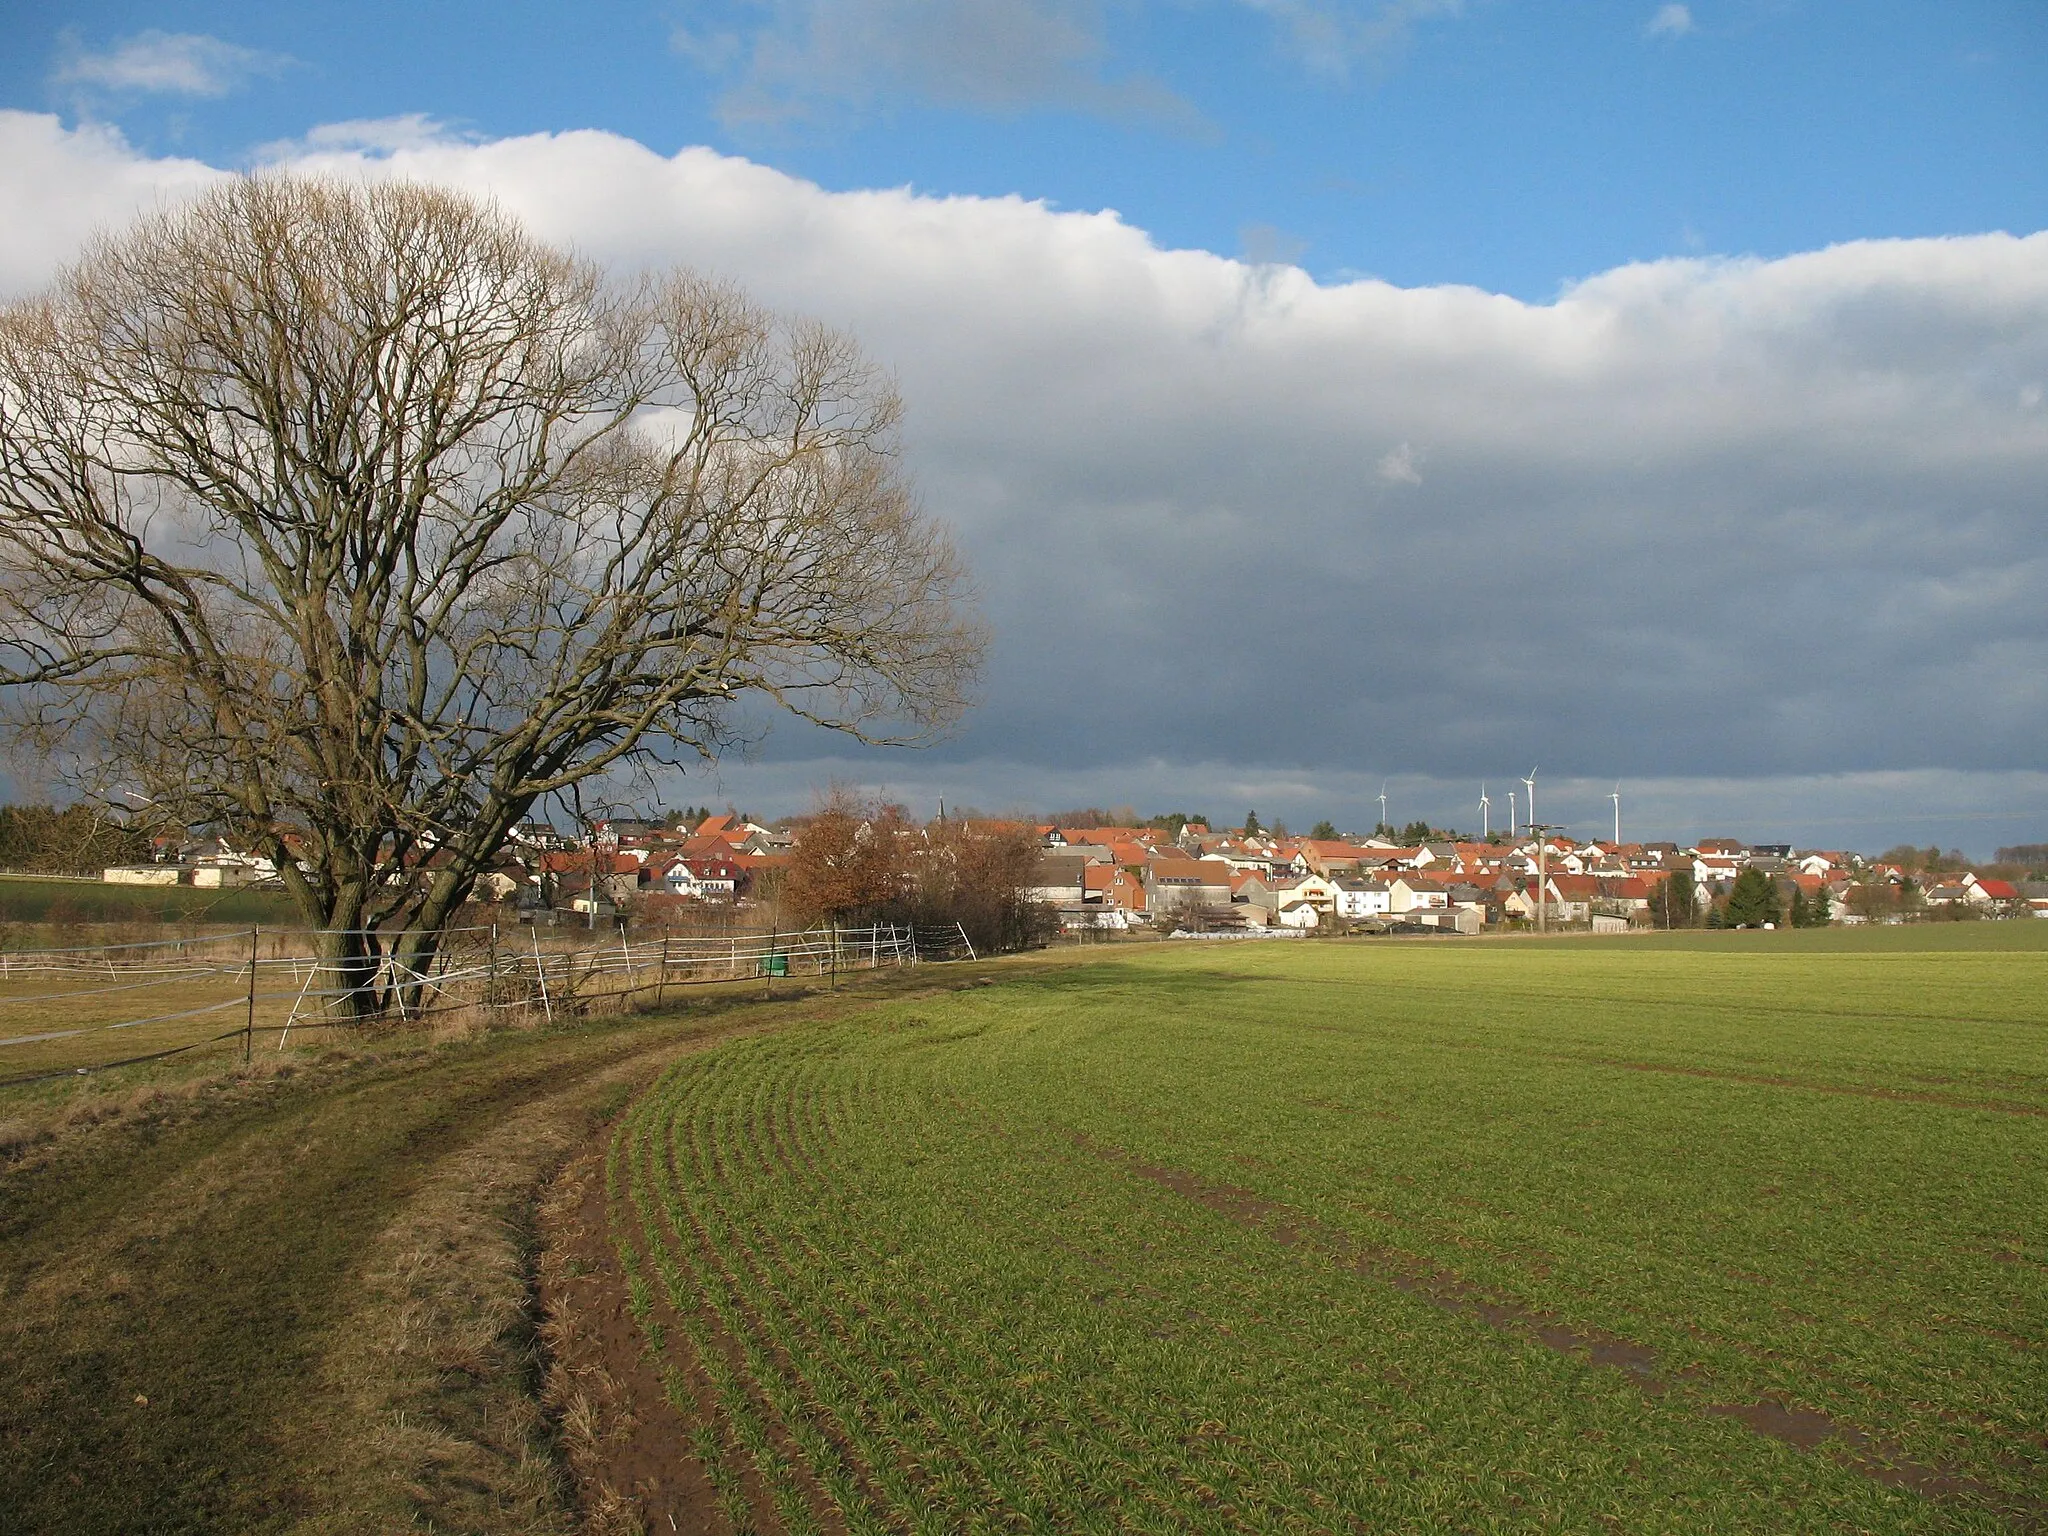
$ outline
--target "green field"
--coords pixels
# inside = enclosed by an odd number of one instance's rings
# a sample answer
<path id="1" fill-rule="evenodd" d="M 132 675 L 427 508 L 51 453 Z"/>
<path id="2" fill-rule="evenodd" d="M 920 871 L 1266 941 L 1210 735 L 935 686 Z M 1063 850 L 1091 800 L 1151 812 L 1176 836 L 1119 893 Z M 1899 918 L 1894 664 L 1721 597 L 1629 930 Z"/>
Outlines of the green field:
<path id="1" fill-rule="evenodd" d="M 299 926 L 304 920 L 292 899 L 278 889 L 206 889 L 120 885 L 96 881 L 0 874 L 0 925 L 144 925 L 173 924 Z M 48 935 L 23 931 L 14 947 L 32 947 L 54 942 Z"/>
<path id="2" fill-rule="evenodd" d="M 641 1329 L 732 1526 L 795 1531 L 1139 1530 L 1996 1531 L 2048 1524 L 2048 923 L 1862 933 L 1687 935 L 1648 941 L 1155 946 L 734 1042 L 680 1061 L 621 1120 L 610 1151 L 613 1231 Z"/>

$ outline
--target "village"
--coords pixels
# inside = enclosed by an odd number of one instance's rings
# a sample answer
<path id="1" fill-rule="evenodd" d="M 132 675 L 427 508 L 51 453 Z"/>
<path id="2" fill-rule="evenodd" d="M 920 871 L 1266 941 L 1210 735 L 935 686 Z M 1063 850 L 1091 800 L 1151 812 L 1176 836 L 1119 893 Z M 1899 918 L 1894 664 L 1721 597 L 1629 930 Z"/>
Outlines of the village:
<path id="1" fill-rule="evenodd" d="M 2048 884 L 1964 867 L 1944 870 L 1841 851 L 1706 838 L 1694 845 L 1500 834 L 1478 839 L 1411 826 L 1406 841 L 1384 825 L 1372 835 L 1291 837 L 1257 824 L 1218 831 L 1202 822 L 1164 816 L 1144 825 L 1000 824 L 1012 831 L 1029 828 L 1040 852 L 1024 896 L 1052 908 L 1066 934 L 1327 934 L 1397 929 L 1467 934 L 1526 928 L 1604 932 L 1692 926 L 1812 926 L 1933 919 L 2048 917 Z M 658 819 L 600 819 L 575 836 L 538 821 L 519 825 L 478 885 L 477 899 L 512 908 L 526 921 L 617 922 L 700 906 L 748 908 L 772 901 L 804 838 L 805 817 L 765 825 L 736 814 L 705 811 Z M 218 838 L 158 841 L 153 863 L 106 868 L 102 879 L 118 883 L 215 887 L 275 884 L 275 866 Z M 1749 902 L 1736 899 L 1746 873 Z"/>
<path id="2" fill-rule="evenodd" d="M 1318 930 L 1402 927 L 1470 933 L 1519 925 L 1618 933 L 1633 928 L 1714 925 L 1799 926 L 1899 921 L 1918 916 L 2048 917 L 2048 884 L 2010 880 L 1965 869 L 1929 885 L 1907 867 L 1837 850 L 1805 850 L 1710 837 L 1693 846 L 1560 837 L 1421 838 L 1405 844 L 1386 836 L 1291 839 L 1244 829 L 1220 832 L 1192 821 L 1172 835 L 1150 827 L 1040 828 L 1045 844 L 1035 896 L 1058 906 L 1065 929 L 1161 926 L 1195 931 Z M 1759 893 L 1753 910 L 1729 909 L 1744 882 Z"/>

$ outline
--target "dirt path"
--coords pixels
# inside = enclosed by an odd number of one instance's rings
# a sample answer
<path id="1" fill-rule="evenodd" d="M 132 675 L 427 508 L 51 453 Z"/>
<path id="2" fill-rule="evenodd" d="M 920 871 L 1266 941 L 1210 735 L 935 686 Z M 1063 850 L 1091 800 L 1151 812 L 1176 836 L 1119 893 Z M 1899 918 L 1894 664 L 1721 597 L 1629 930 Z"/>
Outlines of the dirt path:
<path id="1" fill-rule="evenodd" d="M 112 1127 L 0 1181 L 0 1531 L 367 1530 L 564 1530 L 573 1526 L 547 1423 L 530 1395 L 539 1381 L 530 1325 L 531 1219 L 538 1186 L 678 1050 L 749 1026 L 738 1011 L 725 1020 L 637 1020 L 514 1037 L 258 1085 L 185 1123 Z"/>
<path id="2" fill-rule="evenodd" d="M 377 1531 L 569 1532 L 606 1516 L 601 1498 L 580 1505 L 562 1456 L 584 1430 L 574 1398 L 544 1406 L 545 1344 L 534 1304 L 541 1191 L 678 1052 L 885 999 L 978 984 L 983 965 L 868 974 L 848 993 L 699 1002 L 671 1013 L 307 1062 L 294 1076 L 235 1082 L 69 1133 L 0 1171 L 0 1532 Z M 648 1447 L 672 1444 L 651 1407 L 641 1417 Z"/>

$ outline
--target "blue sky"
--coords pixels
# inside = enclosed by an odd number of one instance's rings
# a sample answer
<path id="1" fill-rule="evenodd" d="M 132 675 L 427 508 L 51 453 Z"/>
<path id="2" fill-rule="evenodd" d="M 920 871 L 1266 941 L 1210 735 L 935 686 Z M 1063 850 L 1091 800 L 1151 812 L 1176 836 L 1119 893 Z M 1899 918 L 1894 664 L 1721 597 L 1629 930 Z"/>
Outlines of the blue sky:
<path id="1" fill-rule="evenodd" d="M 1405 285 L 1460 281 L 1531 299 L 1625 261 L 1696 252 L 1782 254 L 1855 238 L 2043 228 L 2048 208 L 2048 7 L 2035 0 L 1828 4 L 1797 0 L 1698 0 L 1698 4 L 1290 0 L 731 0 L 708 4 L 147 4 L 78 0 L 15 21 L 0 67 L 0 103 L 112 121 L 140 148 L 230 164 L 317 123 L 421 113 L 484 138 L 572 128 L 607 128 L 664 153 L 689 144 L 715 145 L 837 189 L 907 185 L 936 194 L 1019 194 L 1071 209 L 1114 208 L 1165 245 L 1295 259 L 1320 278 L 1369 273 Z M 210 38 L 253 56 L 215 58 L 221 95 L 125 89 L 76 66 L 149 32 Z"/>
<path id="2" fill-rule="evenodd" d="M 789 728 L 669 798 L 790 812 L 831 778 L 997 810 L 1123 804 L 1371 825 L 1383 781 L 1396 817 L 1472 823 L 1481 780 L 1495 793 L 1541 764 L 1546 818 L 1597 831 L 1622 779 L 1628 832 L 1879 848 L 1905 838 L 1979 851 L 2048 835 L 2048 3 L 1824 4 L 1755 0 L 1563 5 L 1509 0 L 727 0 L 699 6 L 76 4 L 16 18 L 0 66 L 0 301 L 36 290 L 93 230 L 248 165 L 436 180 L 494 197 L 538 232 L 620 269 L 679 262 L 739 279 L 765 303 L 848 327 L 903 387 L 906 466 L 974 569 L 995 638 L 980 704 L 956 736 L 923 754 L 880 755 Z"/>

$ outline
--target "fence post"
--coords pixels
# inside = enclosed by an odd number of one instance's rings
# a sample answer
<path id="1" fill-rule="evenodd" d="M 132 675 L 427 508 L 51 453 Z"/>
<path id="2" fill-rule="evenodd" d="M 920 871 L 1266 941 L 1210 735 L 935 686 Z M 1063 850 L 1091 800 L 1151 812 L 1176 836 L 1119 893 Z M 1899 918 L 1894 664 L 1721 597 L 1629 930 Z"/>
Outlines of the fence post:
<path id="1" fill-rule="evenodd" d="M 964 924 L 956 920 L 956 929 L 959 933 L 963 944 L 967 949 L 971 960 L 978 960 L 978 956 L 964 930 Z"/>
<path id="2" fill-rule="evenodd" d="M 498 961 L 498 926 L 494 920 L 490 929 L 488 964 L 484 1001 L 487 1011 L 495 1006 L 495 984 Z"/>
<path id="3" fill-rule="evenodd" d="M 541 993 L 547 1020 L 551 1025 L 553 1021 L 551 1003 L 546 986 L 544 965 L 538 941 L 538 927 L 537 922 L 532 934 L 536 969 L 537 983 Z"/>
<path id="4" fill-rule="evenodd" d="M 657 1013 L 661 1009 L 669 961 L 670 937 L 664 932 L 659 970 L 656 987 L 657 996 L 656 1001 Z"/>
<path id="5" fill-rule="evenodd" d="M 830 954 L 830 975 L 829 990 L 836 991 L 839 956 L 839 931 L 835 919 L 830 922 L 829 930 Z"/>
<path id="6" fill-rule="evenodd" d="M 776 953 L 779 946 L 779 926 L 771 928 L 771 937 L 769 949 L 763 964 L 766 980 L 765 996 L 772 1000 L 773 992 L 774 966 Z"/>
<path id="7" fill-rule="evenodd" d="M 253 1033 L 260 926 L 252 926 L 244 1038 L 244 1059 L 246 1064 L 251 1060 L 253 1040 Z"/>

